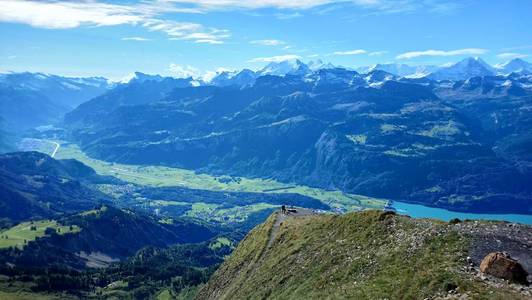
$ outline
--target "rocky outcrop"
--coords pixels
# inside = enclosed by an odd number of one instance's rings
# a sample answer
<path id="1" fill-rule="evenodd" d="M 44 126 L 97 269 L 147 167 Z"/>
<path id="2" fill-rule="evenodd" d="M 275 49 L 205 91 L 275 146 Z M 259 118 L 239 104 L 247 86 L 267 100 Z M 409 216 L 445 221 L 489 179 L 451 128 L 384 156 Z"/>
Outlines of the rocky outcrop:
<path id="1" fill-rule="evenodd" d="M 511 257 L 504 253 L 498 252 L 492 252 L 485 257 L 482 261 L 480 265 L 480 271 L 487 274 L 497 277 L 505 279 L 522 283 L 527 283 L 527 272 L 523 268 L 519 262 Z"/>

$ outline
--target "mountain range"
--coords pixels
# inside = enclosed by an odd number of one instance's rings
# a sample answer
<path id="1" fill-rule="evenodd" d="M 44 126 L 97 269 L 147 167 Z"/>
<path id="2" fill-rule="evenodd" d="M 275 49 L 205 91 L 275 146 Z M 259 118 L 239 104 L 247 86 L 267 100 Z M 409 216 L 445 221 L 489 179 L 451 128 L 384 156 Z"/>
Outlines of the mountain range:
<path id="1" fill-rule="evenodd" d="M 89 100 L 111 89 L 115 85 L 102 77 L 74 78 L 41 73 L 31 73 L 27 72 L 17 73 L 0 73 L 0 115 L 4 121 L 3 127 L 10 132 L 19 133 L 38 126 L 52 124 L 58 122 L 65 113 L 71 110 L 81 103 Z"/>
<path id="2" fill-rule="evenodd" d="M 130 90 L 146 82 L 153 82 L 151 89 L 159 89 L 160 93 L 166 93 L 171 88 L 191 86 L 215 86 L 222 87 L 231 86 L 246 87 L 254 84 L 257 78 L 268 75 L 275 76 L 294 76 L 313 77 L 322 70 L 342 69 L 347 71 L 351 70 L 317 60 L 306 64 L 296 59 L 279 62 L 273 62 L 256 71 L 246 69 L 238 71 L 223 71 L 208 79 L 200 78 L 175 78 L 146 74 L 139 72 L 132 73 L 119 81 L 113 82 L 102 77 L 88 77 L 82 78 L 66 77 L 42 73 L 8 73 L 0 74 L 0 115 L 4 120 L 3 125 L 4 129 L 17 134 L 39 126 L 54 124 L 60 121 L 63 115 L 85 102 L 104 94 L 108 91 L 112 91 L 116 94 L 118 90 L 126 89 Z M 378 64 L 366 67 L 362 67 L 355 69 L 358 73 L 371 75 L 375 71 L 383 71 L 398 77 L 415 79 L 450 80 L 454 81 L 463 80 L 477 76 L 484 76 L 507 75 L 511 73 L 532 74 L 532 64 L 521 59 L 514 59 L 505 63 L 494 66 L 489 65 L 479 58 L 468 58 L 455 64 L 447 66 L 434 66 L 428 65 L 412 66 L 404 64 L 392 63 Z M 146 95 L 149 91 L 141 90 L 129 93 L 138 100 L 127 100 L 135 102 L 142 101 L 152 101 Z M 114 97 L 112 94 L 105 97 Z M 166 84 L 166 89 L 161 86 Z"/>
<path id="3" fill-rule="evenodd" d="M 67 113 L 58 125 L 64 128 L 61 138 L 77 143 L 90 156 L 107 161 L 131 164 L 179 167 L 208 173 L 264 178 L 390 199 L 397 199 L 456 210 L 482 212 L 530 212 L 531 159 L 529 152 L 531 115 L 527 112 L 531 102 L 532 77 L 529 73 L 530 63 L 517 59 L 499 66 L 490 66 L 479 58 L 468 58 L 450 66 L 413 68 L 402 65 L 379 65 L 369 68 L 363 73 L 318 62 L 305 64 L 297 60 L 269 64 L 259 71 L 222 72 L 207 82 L 193 78 L 175 78 L 136 73 Z M 427 73 L 423 78 L 408 72 Z M 33 91 L 26 91 L 23 97 L 29 97 Z M 389 73 L 382 67 L 399 74 Z"/>
<path id="4" fill-rule="evenodd" d="M 440 69 L 423 78 L 401 77 L 375 68 L 366 74 L 342 68 L 324 68 L 313 71 L 296 61 L 267 66 L 253 81 L 248 69 L 235 74 L 223 73 L 225 83 L 220 86 L 191 84 L 193 79 L 157 79 L 124 85 L 83 104 L 65 116 L 66 135 L 91 156 L 103 160 L 131 164 L 161 165 L 191 169 L 206 173 L 266 178 L 390 199 L 399 199 L 462 211 L 489 212 L 529 212 L 532 193 L 528 184 L 531 178 L 529 148 L 531 115 L 526 112 L 531 100 L 532 76 L 524 72 L 493 76 L 493 69 L 479 59 L 471 58 L 447 68 Z M 475 75 L 464 80 L 455 80 L 468 74 Z M 282 76 L 266 74 L 272 72 L 280 75 L 280 70 L 287 73 Z M 505 178 L 513 178 L 511 185 Z"/>

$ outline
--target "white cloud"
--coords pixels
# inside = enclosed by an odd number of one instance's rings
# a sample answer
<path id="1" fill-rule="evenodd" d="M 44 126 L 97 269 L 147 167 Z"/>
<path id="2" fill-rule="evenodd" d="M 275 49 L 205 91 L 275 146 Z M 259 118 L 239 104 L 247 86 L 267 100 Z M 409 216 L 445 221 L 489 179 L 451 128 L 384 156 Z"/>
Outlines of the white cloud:
<path id="1" fill-rule="evenodd" d="M 2 0 L 0 3 L 0 21 L 18 23 L 24 23 L 36 27 L 56 29 L 74 28 L 83 25 L 107 26 L 125 24 L 133 24 L 142 21 L 143 17 L 139 14 L 134 13 L 130 7 L 126 6 L 116 5 L 94 2 L 64 2 L 30 1 Z"/>
<path id="2" fill-rule="evenodd" d="M 164 32 L 168 35 L 170 40 L 190 40 L 197 43 L 220 44 L 224 42 L 222 41 L 230 36 L 229 31 L 206 27 L 200 24 L 187 22 L 179 22 L 162 20 L 152 19 L 153 20 L 148 20 L 142 25 L 152 31 L 159 31 Z"/>
<path id="3" fill-rule="evenodd" d="M 189 6 L 197 7 L 204 10 L 216 10 L 239 9 L 253 9 L 268 8 L 291 9 L 306 9 L 322 5 L 338 2 L 344 2 L 341 0 L 289 0 L 291 1 L 283 0 L 249 0 L 245 1 L 239 0 L 165 0 L 168 2 Z"/>
<path id="4" fill-rule="evenodd" d="M 181 9 L 191 8 L 201 11 L 247 9 L 247 10 L 268 8 L 287 9 L 309 9 L 321 6 L 334 4 L 347 5 L 355 5 L 368 10 L 383 13 L 395 13 L 408 12 L 416 10 L 421 10 L 433 12 L 447 12 L 457 7 L 454 0 L 442 0 L 438 1 L 428 0 L 424 1 L 416 0 L 322 0 L 248 0 L 244 1 L 240 0 L 162 0 L 157 2 L 171 3 Z M 298 12 L 276 15 L 280 19 L 285 19 L 296 18 L 302 16 Z"/>
<path id="5" fill-rule="evenodd" d="M 47 0 L 37 1 L 0 0 L 0 22 L 22 23 L 41 28 L 54 29 L 65 29 L 83 26 L 105 26 L 128 25 L 140 25 L 152 31 L 163 31 L 173 39 L 186 40 L 201 43 L 219 44 L 230 36 L 228 31 L 215 28 L 206 27 L 200 24 L 185 22 L 180 22 L 158 19 L 157 16 L 166 12 L 198 12 L 197 10 L 186 8 L 177 8 L 167 1 L 141 2 L 135 5 L 128 5 L 112 4 L 95 1 L 81 1 L 77 2 L 67 1 L 51 1 Z"/>
<path id="6" fill-rule="evenodd" d="M 396 56 L 396 59 L 409 59 L 426 56 L 441 56 L 445 57 L 447 56 L 468 55 L 480 55 L 484 54 L 489 51 L 487 49 L 473 48 L 467 48 L 463 49 L 460 49 L 448 51 L 442 50 L 435 50 L 415 51 L 403 53 Z"/>
<path id="7" fill-rule="evenodd" d="M 256 40 L 249 42 L 252 44 L 256 44 L 266 46 L 278 46 L 287 44 L 283 41 L 274 39 L 265 39 L 263 40 Z"/>
<path id="8" fill-rule="evenodd" d="M 347 55 L 356 55 L 365 54 L 368 52 L 365 50 L 361 49 L 358 49 L 354 50 L 342 51 L 338 51 L 331 53 L 334 55 L 346 56 Z"/>
<path id="9" fill-rule="evenodd" d="M 171 63 L 168 68 L 169 71 L 176 77 L 181 78 L 185 78 L 192 77 L 196 78 L 201 76 L 201 71 L 193 66 L 187 65 L 184 66 L 173 63 Z"/>
<path id="10" fill-rule="evenodd" d="M 509 52 L 505 52 L 507 53 L 501 53 L 497 55 L 498 58 L 505 59 L 523 58 L 525 58 L 529 56 L 530 55 L 525 54 L 515 53 Z"/>
<path id="11" fill-rule="evenodd" d="M 532 45 L 522 45 L 520 46 L 510 47 L 502 49 L 500 50 L 503 51 L 508 51 L 523 50 L 532 49 Z"/>
<path id="12" fill-rule="evenodd" d="M 150 41 L 151 39 L 140 37 L 123 37 L 125 38 L 121 38 L 121 40 L 126 41 Z"/>
<path id="13" fill-rule="evenodd" d="M 221 67 L 219 68 L 218 68 L 214 71 L 207 71 L 203 74 L 202 78 L 205 82 L 209 82 L 216 76 L 223 72 L 234 72 L 234 70 Z"/>
<path id="14" fill-rule="evenodd" d="M 279 13 L 275 15 L 277 19 L 283 20 L 287 20 L 292 19 L 303 17 L 303 16 L 304 15 L 299 12 L 295 12 L 293 13 Z"/>
<path id="15" fill-rule="evenodd" d="M 250 60 L 247 61 L 251 63 L 262 62 L 280 62 L 288 60 L 300 59 L 302 58 L 298 55 L 288 54 L 289 55 L 285 55 L 266 57 L 262 57 L 254 58 Z"/>
<path id="16" fill-rule="evenodd" d="M 387 51 L 376 51 L 368 53 L 369 56 L 380 56 L 385 54 L 389 52 Z"/>

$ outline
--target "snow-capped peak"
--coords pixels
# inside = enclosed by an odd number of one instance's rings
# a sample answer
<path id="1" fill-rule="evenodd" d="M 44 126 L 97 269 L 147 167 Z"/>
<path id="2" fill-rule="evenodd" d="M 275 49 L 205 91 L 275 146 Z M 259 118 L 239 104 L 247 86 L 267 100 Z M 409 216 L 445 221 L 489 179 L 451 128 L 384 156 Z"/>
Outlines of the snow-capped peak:
<path id="1" fill-rule="evenodd" d="M 273 75 L 277 76 L 294 75 L 304 75 L 310 73 L 310 68 L 305 64 L 298 59 L 289 59 L 291 60 L 286 60 L 279 62 L 272 62 L 267 65 L 261 70 L 258 73 L 261 75 Z"/>
<path id="2" fill-rule="evenodd" d="M 147 74 L 140 72 L 135 72 L 127 75 L 118 82 L 121 83 L 126 84 L 134 81 L 138 82 L 151 81 L 160 81 L 164 79 L 165 78 L 159 75 L 153 75 Z"/>
<path id="3" fill-rule="evenodd" d="M 317 71 L 323 69 L 333 69 L 337 67 L 330 63 L 325 63 L 320 59 L 313 61 L 309 61 L 307 64 L 310 70 L 315 71 Z"/>
<path id="4" fill-rule="evenodd" d="M 495 75 L 495 69 L 491 66 L 478 57 L 469 57 L 447 67 L 443 67 L 427 76 L 431 79 L 440 80 L 463 80 L 467 79 L 471 77 L 480 76 L 488 76 Z"/>
<path id="5" fill-rule="evenodd" d="M 519 58 L 516 58 L 501 64 L 496 65 L 495 67 L 501 74 L 520 73 L 532 73 L 532 64 Z"/>

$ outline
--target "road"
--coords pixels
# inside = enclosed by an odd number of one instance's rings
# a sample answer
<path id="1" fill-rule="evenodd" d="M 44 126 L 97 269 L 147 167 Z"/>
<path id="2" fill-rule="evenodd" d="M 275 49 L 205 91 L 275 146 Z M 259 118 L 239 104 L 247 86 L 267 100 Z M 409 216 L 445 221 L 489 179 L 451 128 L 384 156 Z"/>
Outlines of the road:
<path id="1" fill-rule="evenodd" d="M 56 147 L 55 148 L 51 155 L 51 156 L 53 159 L 55 155 L 60 147 L 60 144 L 59 143 L 50 141 L 50 143 L 56 144 L 55 145 Z"/>

